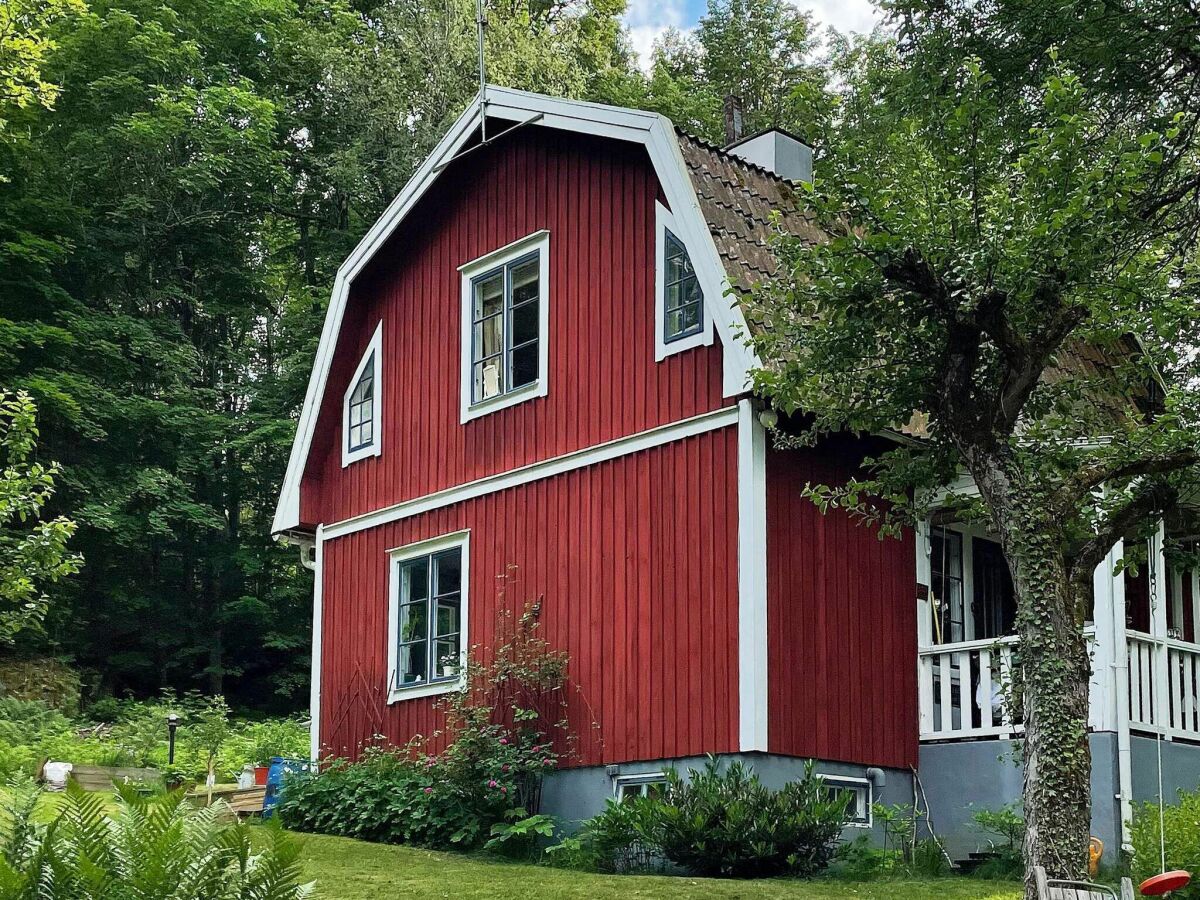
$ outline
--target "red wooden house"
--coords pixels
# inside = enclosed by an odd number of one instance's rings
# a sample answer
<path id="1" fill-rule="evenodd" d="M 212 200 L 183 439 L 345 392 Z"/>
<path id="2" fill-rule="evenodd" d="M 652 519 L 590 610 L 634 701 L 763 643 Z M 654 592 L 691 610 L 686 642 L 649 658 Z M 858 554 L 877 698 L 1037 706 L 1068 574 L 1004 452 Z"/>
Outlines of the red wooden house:
<path id="1" fill-rule="evenodd" d="M 770 215 L 796 234 L 813 233 L 792 197 L 794 181 L 809 178 L 809 148 L 783 132 L 769 132 L 722 150 L 681 133 L 660 115 L 488 88 L 485 142 L 478 103 L 465 112 L 339 271 L 277 513 L 274 531 L 306 547 L 316 571 L 312 703 L 314 752 L 351 753 L 377 733 L 398 744 L 438 729 L 437 695 L 457 688 L 467 646 L 487 647 L 501 603 L 542 596 L 543 636 L 567 653 L 582 702 L 571 704 L 580 752 L 545 787 L 546 810 L 572 819 L 595 813 L 605 797 L 641 789 L 664 769 L 709 753 L 746 755 L 769 781 L 794 777 L 806 759 L 856 798 L 859 825 L 870 824 L 870 802 L 911 802 L 916 769 L 934 752 L 930 801 L 957 823 L 953 788 L 960 743 L 1005 740 L 1015 732 L 985 698 L 1002 654 L 982 655 L 1011 625 L 1011 589 L 986 536 L 945 530 L 885 540 L 836 511 L 823 515 L 800 495 L 805 482 L 845 478 L 870 447 L 850 438 L 805 450 L 771 449 L 746 378 L 755 361 L 738 335 L 747 327 L 734 296 L 773 271 Z"/>

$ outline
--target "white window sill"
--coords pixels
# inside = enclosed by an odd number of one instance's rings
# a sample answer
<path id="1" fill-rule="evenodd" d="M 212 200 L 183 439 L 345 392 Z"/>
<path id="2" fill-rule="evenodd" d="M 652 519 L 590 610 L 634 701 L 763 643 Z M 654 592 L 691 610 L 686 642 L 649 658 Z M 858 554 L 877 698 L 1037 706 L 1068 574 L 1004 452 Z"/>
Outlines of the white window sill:
<path id="1" fill-rule="evenodd" d="M 460 678 L 452 680 L 437 681 L 398 688 L 392 688 L 389 692 L 388 705 L 406 700 L 439 695 L 463 690 L 465 686 L 465 679 Z"/>
<path id="2" fill-rule="evenodd" d="M 484 400 L 467 407 L 463 411 L 461 419 L 463 423 L 535 398 L 548 396 L 545 379 L 539 379 L 538 381 L 502 395 Z"/>
<path id="3" fill-rule="evenodd" d="M 344 468 L 355 462 L 365 459 L 380 456 L 381 450 L 378 441 L 371 445 L 352 451 L 346 451 L 343 457 L 342 466 Z"/>

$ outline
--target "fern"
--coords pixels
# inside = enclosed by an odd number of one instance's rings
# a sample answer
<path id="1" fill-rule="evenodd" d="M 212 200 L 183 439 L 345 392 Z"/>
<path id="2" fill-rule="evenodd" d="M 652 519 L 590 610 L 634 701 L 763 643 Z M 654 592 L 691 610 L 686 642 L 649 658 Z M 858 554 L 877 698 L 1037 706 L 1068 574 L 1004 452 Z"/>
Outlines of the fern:
<path id="1" fill-rule="evenodd" d="M 0 823 L 0 900 L 303 900 L 310 895 L 311 885 L 301 885 L 301 867 L 298 844 L 278 827 L 255 828 L 227 821 L 230 811 L 221 805 L 199 810 L 188 805 L 180 792 L 145 797 L 128 788 L 118 788 L 116 814 L 108 816 L 103 795 L 89 794 L 72 784 L 67 791 L 55 819 L 49 825 L 38 825 L 33 815 L 38 793 L 27 789 L 15 791 L 10 817 Z"/>

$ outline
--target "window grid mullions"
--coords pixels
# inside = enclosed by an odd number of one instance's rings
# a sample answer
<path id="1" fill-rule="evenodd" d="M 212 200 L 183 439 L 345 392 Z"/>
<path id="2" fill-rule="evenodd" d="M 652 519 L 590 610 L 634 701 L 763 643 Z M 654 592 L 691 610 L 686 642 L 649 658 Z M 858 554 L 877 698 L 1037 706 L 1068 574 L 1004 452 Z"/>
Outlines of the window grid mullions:
<path id="1" fill-rule="evenodd" d="M 512 345 L 513 323 L 514 313 L 521 308 L 539 303 L 543 289 L 540 271 L 536 278 L 538 289 L 536 294 L 517 303 L 513 303 L 513 274 L 516 269 L 539 258 L 539 251 L 534 251 L 481 274 L 472 280 L 472 379 L 471 390 L 472 402 L 477 403 L 496 398 L 530 386 L 537 380 L 517 386 L 513 386 L 514 352 L 537 344 L 541 338 L 540 329 L 535 337 L 516 345 Z M 494 277 L 503 270 L 503 285 L 502 308 L 496 312 L 476 318 L 475 313 L 475 293 L 483 283 Z M 474 381 L 476 367 L 503 356 L 503 386 L 499 393 L 487 398 L 477 395 Z M 478 345 L 477 327 L 484 322 L 502 316 L 501 351 L 484 356 L 477 356 L 481 349 Z"/>

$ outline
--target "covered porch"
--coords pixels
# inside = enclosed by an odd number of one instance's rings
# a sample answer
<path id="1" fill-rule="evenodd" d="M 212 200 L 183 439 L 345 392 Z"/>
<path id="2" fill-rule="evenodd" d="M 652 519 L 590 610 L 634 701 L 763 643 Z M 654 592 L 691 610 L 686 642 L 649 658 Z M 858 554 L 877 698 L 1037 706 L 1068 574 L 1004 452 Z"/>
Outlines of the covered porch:
<path id="1" fill-rule="evenodd" d="M 1191 562 L 1168 558 L 1167 543 L 1195 546 L 1195 538 L 1168 542 L 1168 527 L 1162 524 L 1146 545 L 1146 561 L 1133 572 L 1112 573 L 1125 554 L 1124 542 L 1117 544 L 1094 574 L 1092 607 L 1085 628 L 1093 658 L 1090 725 L 1093 731 L 1158 735 L 1170 740 L 1200 742 L 1200 650 L 1197 627 L 1200 622 L 1200 569 Z M 1008 701 L 1014 649 L 1015 600 L 1011 580 L 998 543 L 982 529 L 952 524 L 926 526 L 918 536 L 918 680 L 921 742 L 935 742 L 1007 738 L 1019 735 L 1022 728 Z"/>

